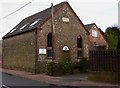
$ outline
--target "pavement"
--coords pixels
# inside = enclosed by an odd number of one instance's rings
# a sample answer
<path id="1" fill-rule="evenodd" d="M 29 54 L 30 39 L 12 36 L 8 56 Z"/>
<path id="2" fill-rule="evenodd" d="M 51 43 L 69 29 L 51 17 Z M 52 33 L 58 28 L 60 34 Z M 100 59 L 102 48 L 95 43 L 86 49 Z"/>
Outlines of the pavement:
<path id="1" fill-rule="evenodd" d="M 111 86 L 115 88 L 120 88 L 120 85 L 116 84 L 105 83 L 101 82 L 96 82 L 88 80 L 87 74 L 77 74 L 73 75 L 61 76 L 51 76 L 44 74 L 33 74 L 28 72 L 20 71 L 5 69 L 0 68 L 0 72 L 2 72 L 13 75 L 22 77 L 27 78 L 38 81 L 42 81 L 46 83 L 48 83 L 52 85 L 65 86 L 104 86 L 108 87 L 107 86 L 111 87 Z"/>

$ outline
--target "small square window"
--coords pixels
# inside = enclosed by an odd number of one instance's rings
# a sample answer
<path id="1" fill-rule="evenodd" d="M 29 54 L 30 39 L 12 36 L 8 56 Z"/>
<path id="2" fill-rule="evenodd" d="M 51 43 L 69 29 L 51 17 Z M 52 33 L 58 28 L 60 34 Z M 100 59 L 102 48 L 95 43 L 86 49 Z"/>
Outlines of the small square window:
<path id="1" fill-rule="evenodd" d="M 96 28 L 96 26 L 93 27 Z"/>
<path id="2" fill-rule="evenodd" d="M 98 34 L 96 30 L 92 30 L 92 36 L 94 37 L 98 37 Z"/>

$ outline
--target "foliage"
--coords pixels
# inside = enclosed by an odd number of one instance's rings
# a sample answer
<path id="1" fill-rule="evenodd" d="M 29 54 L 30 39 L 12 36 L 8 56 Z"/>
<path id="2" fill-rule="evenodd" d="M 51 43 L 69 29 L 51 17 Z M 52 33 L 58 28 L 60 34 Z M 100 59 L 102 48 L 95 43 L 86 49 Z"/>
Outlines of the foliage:
<path id="1" fill-rule="evenodd" d="M 54 66 L 54 62 L 49 62 L 47 65 L 47 74 L 52 76 L 53 74 Z"/>
<path id="2" fill-rule="evenodd" d="M 119 49 L 120 47 L 120 29 L 117 27 L 108 27 L 106 30 L 105 34 L 107 42 L 108 42 L 109 48 L 110 49 Z"/>
<path id="3" fill-rule="evenodd" d="M 68 73 L 72 74 L 73 72 L 75 62 L 74 64 L 74 62 L 67 59 L 61 59 L 60 63 L 59 61 L 59 66 L 60 66 L 63 73 Z"/>
<path id="4" fill-rule="evenodd" d="M 82 58 L 80 62 L 76 63 L 75 68 L 76 69 L 77 69 L 81 72 L 87 72 L 89 65 L 87 58 Z"/>
<path id="5" fill-rule="evenodd" d="M 75 62 L 66 60 L 62 60 L 58 63 L 55 63 L 51 62 L 47 64 L 47 74 L 50 75 L 59 75 L 72 74 L 73 72 L 74 63 Z"/>
<path id="6" fill-rule="evenodd" d="M 88 62 L 87 58 L 82 58 L 81 61 L 76 63 L 76 62 L 68 60 L 69 59 L 62 59 L 57 63 L 55 63 L 51 62 L 47 64 L 47 74 L 50 75 L 60 75 L 73 74 L 76 70 L 83 73 L 83 72 L 87 72 L 88 70 Z"/>

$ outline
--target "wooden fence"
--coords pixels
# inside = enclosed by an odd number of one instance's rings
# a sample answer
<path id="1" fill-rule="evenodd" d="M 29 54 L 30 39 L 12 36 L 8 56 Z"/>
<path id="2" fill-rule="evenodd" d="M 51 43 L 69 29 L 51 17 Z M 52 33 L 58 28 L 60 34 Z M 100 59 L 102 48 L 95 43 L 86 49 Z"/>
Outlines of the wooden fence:
<path id="1" fill-rule="evenodd" d="M 113 72 L 117 72 L 119 76 L 120 74 L 120 50 L 102 50 L 98 51 L 90 51 L 89 54 L 90 54 L 89 57 L 90 69 L 89 67 L 90 71 L 104 71 Z M 120 75 L 119 77 L 119 82 L 120 80 Z"/>

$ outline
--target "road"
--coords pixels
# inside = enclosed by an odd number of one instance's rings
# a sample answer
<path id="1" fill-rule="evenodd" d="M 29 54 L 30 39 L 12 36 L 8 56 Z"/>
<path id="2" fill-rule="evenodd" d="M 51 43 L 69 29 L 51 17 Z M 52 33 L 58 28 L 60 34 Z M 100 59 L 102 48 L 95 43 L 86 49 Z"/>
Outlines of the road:
<path id="1" fill-rule="evenodd" d="M 6 73 L 2 73 L 2 85 L 3 85 L 5 86 L 1 88 L 98 88 L 96 87 L 101 88 L 120 88 L 116 86 L 117 87 L 113 86 L 98 86 L 100 87 L 96 86 L 90 86 L 92 87 L 88 86 L 84 87 L 86 86 L 69 86 L 55 85 L 46 83 L 42 81 L 38 81 L 27 78 L 25 78 L 13 75 Z M 64 84 L 62 83 L 68 80 L 69 77 L 66 76 L 64 80 L 63 78 L 64 81 L 62 82 L 62 81 L 58 83 L 62 84 Z M 72 78 L 73 79 L 72 75 L 71 78 L 69 80 L 70 82 Z M 0 73 L 1 75 L 1 71 Z M 74 78 L 75 80 L 75 77 Z"/>
<path id="2" fill-rule="evenodd" d="M 3 85 L 14 86 L 49 86 L 49 84 L 42 82 L 33 80 L 26 78 L 15 76 L 10 74 L 2 73 L 2 83 Z"/>
<path id="3" fill-rule="evenodd" d="M 41 81 L 37 81 L 26 78 L 21 77 L 9 74 L 5 73 L 2 73 L 2 85 L 5 85 L 1 88 L 79 88 L 77 87 L 73 87 L 69 86 L 71 87 L 65 86 L 59 86 L 45 83 Z M 0 73 L 1 75 L 1 71 Z"/>

